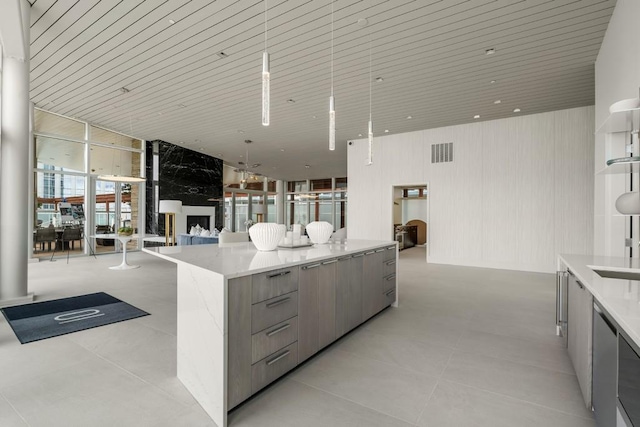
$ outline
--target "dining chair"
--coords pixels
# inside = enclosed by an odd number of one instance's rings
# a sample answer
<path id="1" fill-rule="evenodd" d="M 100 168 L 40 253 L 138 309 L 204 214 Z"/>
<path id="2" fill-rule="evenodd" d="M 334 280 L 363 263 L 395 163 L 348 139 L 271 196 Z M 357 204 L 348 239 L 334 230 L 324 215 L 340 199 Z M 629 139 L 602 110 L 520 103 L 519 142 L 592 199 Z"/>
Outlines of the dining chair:
<path id="1" fill-rule="evenodd" d="M 56 242 L 56 232 L 54 228 L 46 227 L 48 228 L 42 228 L 36 229 L 35 242 L 36 248 L 38 243 L 39 243 L 42 251 L 44 251 L 44 247 L 45 243 L 48 243 L 48 251 L 52 250 L 51 249 L 51 243 Z"/>

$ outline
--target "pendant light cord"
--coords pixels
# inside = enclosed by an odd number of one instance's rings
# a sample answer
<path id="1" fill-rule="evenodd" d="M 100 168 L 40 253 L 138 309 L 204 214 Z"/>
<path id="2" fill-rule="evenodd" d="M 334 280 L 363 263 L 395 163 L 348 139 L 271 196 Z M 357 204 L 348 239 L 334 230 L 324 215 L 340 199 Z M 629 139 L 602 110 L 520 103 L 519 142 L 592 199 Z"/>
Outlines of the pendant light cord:
<path id="1" fill-rule="evenodd" d="M 265 18 L 264 27 L 265 29 L 264 31 L 265 35 L 264 48 L 265 53 L 267 50 L 267 33 L 268 29 L 267 22 L 267 11 L 268 9 L 267 0 L 264 0 L 265 8 L 264 18 Z"/>
<path id="2" fill-rule="evenodd" d="M 334 0 L 332 0 L 331 3 L 331 96 L 335 95 L 334 94 Z"/>
<path id="3" fill-rule="evenodd" d="M 369 27 L 369 94 L 370 98 L 369 102 L 370 112 L 370 117 L 369 119 L 371 122 L 372 118 L 372 49 L 371 44 L 372 46 L 371 35 L 371 30 Z"/>

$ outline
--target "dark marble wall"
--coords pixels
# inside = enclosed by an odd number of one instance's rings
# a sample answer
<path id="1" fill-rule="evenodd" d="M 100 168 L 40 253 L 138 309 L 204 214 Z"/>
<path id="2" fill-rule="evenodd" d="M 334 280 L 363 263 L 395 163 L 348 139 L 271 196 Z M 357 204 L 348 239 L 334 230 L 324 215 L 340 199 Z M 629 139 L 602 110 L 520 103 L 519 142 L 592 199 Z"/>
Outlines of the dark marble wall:
<path id="1" fill-rule="evenodd" d="M 162 141 L 146 141 L 146 174 L 147 178 L 146 193 L 147 215 L 146 221 L 148 233 L 164 234 L 164 215 L 159 215 L 154 211 L 157 204 L 155 190 L 157 184 L 158 191 L 157 200 L 181 200 L 183 205 L 198 206 L 216 206 L 216 228 L 221 229 L 224 222 L 224 207 L 222 202 L 207 201 L 212 198 L 223 199 L 223 160 L 216 158 Z M 158 182 L 154 181 L 154 152 L 158 153 Z"/>

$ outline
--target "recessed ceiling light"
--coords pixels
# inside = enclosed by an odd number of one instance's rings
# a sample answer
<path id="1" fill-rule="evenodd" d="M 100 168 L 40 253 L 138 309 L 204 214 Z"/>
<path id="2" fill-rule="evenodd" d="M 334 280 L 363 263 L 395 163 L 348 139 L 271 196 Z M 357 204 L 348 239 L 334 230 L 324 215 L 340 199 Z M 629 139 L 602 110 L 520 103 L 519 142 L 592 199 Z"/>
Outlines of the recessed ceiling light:
<path id="1" fill-rule="evenodd" d="M 222 51 L 221 51 L 216 54 L 216 55 L 220 57 L 222 59 L 224 59 L 228 57 L 229 55 Z"/>
<path id="2" fill-rule="evenodd" d="M 516 108 L 512 111 L 515 113 L 517 113 L 521 112 L 521 109 L 520 108 Z"/>
<path id="3" fill-rule="evenodd" d="M 313 115 L 312 118 L 315 119 L 318 117 L 315 115 Z"/>
<path id="4" fill-rule="evenodd" d="M 179 141 L 179 144 L 184 144 L 184 141 Z"/>
<path id="5" fill-rule="evenodd" d="M 160 115 L 163 115 L 163 112 L 159 112 L 156 114 Z"/>
<path id="6" fill-rule="evenodd" d="M 375 80 L 377 82 L 383 82 L 384 80 L 384 78 L 382 77 L 376 77 Z"/>
<path id="7" fill-rule="evenodd" d="M 305 168 L 309 169 L 311 166 L 307 164 L 306 166 L 305 164 Z"/>
<path id="8" fill-rule="evenodd" d="M 473 119 L 474 118 L 475 119 L 479 119 L 480 117 L 480 115 L 474 115 Z"/>
<path id="9" fill-rule="evenodd" d="M 168 21 L 171 25 L 175 24 L 176 21 L 172 19 L 169 19 Z"/>
<path id="10" fill-rule="evenodd" d="M 412 119 L 412 116 L 410 115 L 405 118 L 409 119 Z"/>
<path id="11" fill-rule="evenodd" d="M 492 80 L 491 79 L 490 84 L 495 84 L 496 82 L 496 80 Z"/>
<path id="12" fill-rule="evenodd" d="M 501 100 L 498 100 L 494 101 L 494 104 L 500 104 L 501 102 Z"/>
<path id="13" fill-rule="evenodd" d="M 289 99 L 288 98 L 287 103 L 294 104 L 296 101 L 293 99 Z"/>
<path id="14" fill-rule="evenodd" d="M 223 153 L 217 153 L 217 156 L 221 158 L 223 155 Z"/>
<path id="15" fill-rule="evenodd" d="M 245 132 L 242 130 L 241 130 L 236 131 L 240 134 L 244 134 Z"/>
<path id="16" fill-rule="evenodd" d="M 387 129 L 384 130 L 385 133 L 389 133 L 389 130 Z"/>
<path id="17" fill-rule="evenodd" d="M 366 27 L 368 24 L 368 20 L 365 18 L 359 18 L 357 22 L 359 26 L 364 27 Z"/>
<path id="18" fill-rule="evenodd" d="M 496 52 L 495 48 L 488 48 L 490 49 L 486 49 L 485 52 L 486 55 L 491 55 L 496 53 Z"/>
<path id="19" fill-rule="evenodd" d="M 204 147 L 200 147 L 200 150 L 203 151 L 205 150 Z"/>
<path id="20" fill-rule="evenodd" d="M 364 135 L 360 133 L 360 134 L 357 135 L 360 137 L 362 137 Z"/>
<path id="21" fill-rule="evenodd" d="M 281 152 L 284 152 L 286 150 L 284 149 L 280 149 Z"/>

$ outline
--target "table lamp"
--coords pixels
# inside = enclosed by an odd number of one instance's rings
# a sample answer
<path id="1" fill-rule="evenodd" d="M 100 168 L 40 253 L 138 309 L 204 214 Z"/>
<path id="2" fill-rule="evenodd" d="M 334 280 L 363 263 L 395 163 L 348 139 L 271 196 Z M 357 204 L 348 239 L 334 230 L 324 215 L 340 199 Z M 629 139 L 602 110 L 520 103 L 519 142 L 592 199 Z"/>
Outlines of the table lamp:
<path id="1" fill-rule="evenodd" d="M 165 214 L 165 244 L 168 246 L 176 246 L 176 214 L 182 212 L 182 201 L 178 200 L 160 200 L 158 212 Z"/>

